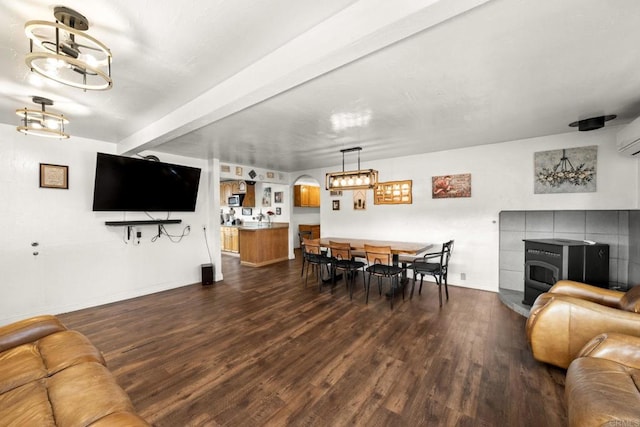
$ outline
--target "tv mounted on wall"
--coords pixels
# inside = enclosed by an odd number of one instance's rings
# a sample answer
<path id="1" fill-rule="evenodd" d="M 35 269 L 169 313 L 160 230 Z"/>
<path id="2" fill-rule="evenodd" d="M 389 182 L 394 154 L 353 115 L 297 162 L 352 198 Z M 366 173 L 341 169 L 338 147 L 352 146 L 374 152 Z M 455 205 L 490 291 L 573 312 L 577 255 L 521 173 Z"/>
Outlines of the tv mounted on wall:
<path id="1" fill-rule="evenodd" d="M 97 153 L 95 182 L 94 188 L 93 211 L 160 211 L 191 212 L 195 211 L 201 169 L 192 167 L 102 153 Z"/>

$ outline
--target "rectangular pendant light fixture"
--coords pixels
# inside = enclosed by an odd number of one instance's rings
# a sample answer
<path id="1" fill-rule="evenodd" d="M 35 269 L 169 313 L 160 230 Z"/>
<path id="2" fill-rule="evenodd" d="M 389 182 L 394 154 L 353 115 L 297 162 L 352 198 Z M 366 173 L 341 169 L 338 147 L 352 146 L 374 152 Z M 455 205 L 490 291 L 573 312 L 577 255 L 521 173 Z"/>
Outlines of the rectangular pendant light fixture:
<path id="1" fill-rule="evenodd" d="M 378 180 L 378 171 L 371 169 L 360 169 L 360 157 L 359 152 L 363 149 L 360 147 L 351 148 L 341 150 L 343 157 L 343 166 L 341 172 L 326 173 L 325 189 L 330 190 L 369 189 L 374 187 Z M 358 170 L 346 171 L 344 169 L 344 153 L 356 151 L 358 152 Z"/>

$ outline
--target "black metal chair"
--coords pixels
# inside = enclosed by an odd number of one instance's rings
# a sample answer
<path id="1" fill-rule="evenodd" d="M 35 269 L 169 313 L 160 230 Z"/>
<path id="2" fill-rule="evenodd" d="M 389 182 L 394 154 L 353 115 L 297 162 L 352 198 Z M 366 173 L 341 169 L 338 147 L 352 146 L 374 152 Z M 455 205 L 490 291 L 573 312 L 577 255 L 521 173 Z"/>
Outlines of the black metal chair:
<path id="1" fill-rule="evenodd" d="M 448 266 L 454 243 L 454 239 L 442 244 L 442 250 L 439 252 L 427 253 L 422 257 L 414 259 L 412 267 L 414 272 L 414 279 L 410 295 L 410 299 L 412 299 L 415 287 L 416 277 L 420 274 L 420 281 L 419 294 L 421 294 L 424 275 L 430 275 L 434 277 L 438 286 L 439 298 L 440 307 L 442 304 L 442 285 L 444 284 L 447 301 L 449 297 L 447 282 Z"/>
<path id="2" fill-rule="evenodd" d="M 405 295 L 404 288 L 401 284 L 399 279 L 403 269 L 397 265 L 393 265 L 393 256 L 390 246 L 377 246 L 365 244 L 365 253 L 368 265 L 366 269 L 369 275 L 366 292 L 366 304 L 368 300 L 370 289 L 371 276 L 377 276 L 378 282 L 379 294 L 382 295 L 382 278 L 389 278 L 391 285 L 390 306 L 393 310 L 393 303 L 396 290 L 402 287 L 403 300 Z"/>
<path id="3" fill-rule="evenodd" d="M 306 260 L 306 264 L 305 287 L 306 287 L 308 280 L 309 266 L 312 265 L 315 269 L 316 276 L 319 286 L 319 290 L 321 290 L 323 282 L 322 273 L 322 267 L 325 266 L 329 272 L 330 270 L 330 265 L 334 262 L 332 258 L 326 255 L 320 244 L 320 239 L 308 239 L 304 238 L 303 241 L 304 255 Z"/>
<path id="4" fill-rule="evenodd" d="M 302 256 L 302 263 L 301 278 L 304 274 L 304 272 L 306 260 L 304 248 L 304 239 L 311 239 L 312 235 L 312 231 L 300 231 L 298 234 L 300 247 Z"/>
<path id="5" fill-rule="evenodd" d="M 352 301 L 353 288 L 355 281 L 355 277 L 358 270 L 362 270 L 363 282 L 363 289 L 366 289 L 365 276 L 365 262 L 355 260 L 352 254 L 350 243 L 335 242 L 331 241 L 329 243 L 330 255 L 333 260 L 332 269 L 332 277 L 335 284 L 336 272 L 339 270 L 345 272 L 345 282 L 349 289 L 350 298 Z"/>

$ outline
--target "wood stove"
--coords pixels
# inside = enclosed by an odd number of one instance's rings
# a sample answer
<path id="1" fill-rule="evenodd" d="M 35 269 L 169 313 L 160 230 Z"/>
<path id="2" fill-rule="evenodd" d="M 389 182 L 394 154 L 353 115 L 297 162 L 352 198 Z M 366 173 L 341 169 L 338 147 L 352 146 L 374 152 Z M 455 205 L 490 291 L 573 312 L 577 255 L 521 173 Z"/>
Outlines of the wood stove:
<path id="1" fill-rule="evenodd" d="M 605 244 L 573 240 L 555 239 L 525 239 L 525 288 L 523 304 L 532 305 L 538 295 L 548 291 L 555 282 L 565 279 L 577 281 L 601 287 L 608 288 L 609 274 L 609 246 Z"/>

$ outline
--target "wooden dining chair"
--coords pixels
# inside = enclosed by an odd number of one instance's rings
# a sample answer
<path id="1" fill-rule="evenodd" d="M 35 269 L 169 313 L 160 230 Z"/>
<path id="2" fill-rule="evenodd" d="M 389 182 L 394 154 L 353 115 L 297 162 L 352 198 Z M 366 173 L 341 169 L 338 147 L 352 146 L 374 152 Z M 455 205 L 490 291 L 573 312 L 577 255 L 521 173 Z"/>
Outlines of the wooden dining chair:
<path id="1" fill-rule="evenodd" d="M 433 276 L 438 287 L 439 299 L 439 305 L 442 306 L 442 285 L 444 284 L 447 302 L 449 297 L 448 292 L 447 280 L 448 272 L 448 266 L 455 240 L 451 240 L 442 244 L 442 248 L 440 252 L 427 253 L 422 257 L 414 259 L 412 266 L 414 273 L 414 279 L 410 295 L 411 300 L 414 293 L 416 276 L 420 274 L 420 281 L 419 294 L 421 294 L 424 276 L 429 275 Z"/>
<path id="2" fill-rule="evenodd" d="M 302 263 L 301 278 L 304 274 L 306 260 L 304 248 L 304 239 L 311 239 L 312 235 L 312 231 L 308 231 L 304 230 L 306 231 L 300 231 L 298 234 L 299 242 L 302 255 Z"/>
<path id="3" fill-rule="evenodd" d="M 313 266 L 315 269 L 316 277 L 319 287 L 321 291 L 323 282 L 322 275 L 322 268 L 324 265 L 328 270 L 333 260 L 328 256 L 327 256 L 320 244 L 320 239 L 311 239 L 303 238 L 303 247 L 306 264 L 305 287 L 306 287 L 308 280 L 309 266 Z"/>
<path id="4" fill-rule="evenodd" d="M 363 283 L 363 289 L 366 289 L 365 274 L 365 263 L 354 259 L 351 248 L 351 244 L 347 242 L 348 243 L 330 241 L 329 244 L 330 255 L 333 260 L 332 269 L 332 277 L 335 284 L 336 272 L 339 270 L 344 272 L 345 276 L 345 282 L 349 289 L 350 300 L 352 300 L 353 290 L 356 275 L 359 269 L 362 271 Z"/>
<path id="5" fill-rule="evenodd" d="M 378 286 L 380 297 L 382 294 L 382 278 L 390 278 L 391 287 L 390 294 L 391 292 L 390 305 L 392 310 L 395 292 L 401 285 L 399 278 L 403 271 L 401 267 L 393 264 L 393 255 L 390 246 L 377 246 L 364 244 L 365 253 L 368 266 L 366 270 L 369 274 L 366 292 L 366 304 L 368 300 L 370 289 L 371 276 L 377 276 L 378 280 Z M 402 287 L 402 294 L 404 300 L 404 287 Z"/>

